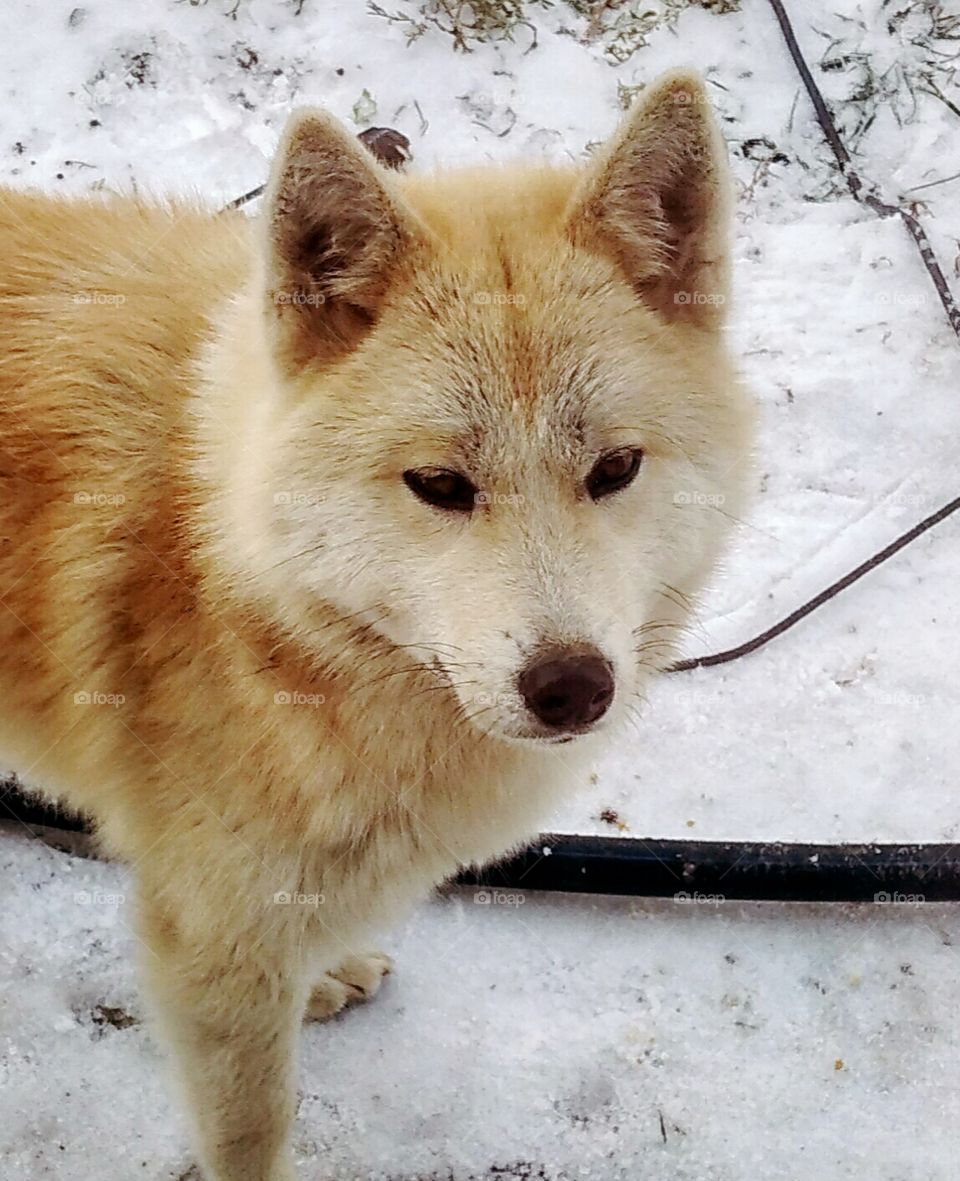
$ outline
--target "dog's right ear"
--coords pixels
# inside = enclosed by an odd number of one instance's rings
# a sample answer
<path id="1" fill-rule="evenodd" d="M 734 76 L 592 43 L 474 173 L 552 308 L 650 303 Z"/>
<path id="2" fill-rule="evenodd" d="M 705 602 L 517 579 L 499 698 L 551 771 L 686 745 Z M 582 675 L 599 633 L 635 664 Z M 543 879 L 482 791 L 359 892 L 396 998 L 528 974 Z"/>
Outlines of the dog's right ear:
<path id="1" fill-rule="evenodd" d="M 265 284 L 266 314 L 272 325 L 277 360 L 287 369 L 295 372 L 313 363 L 325 363 L 351 351 L 376 320 L 385 295 L 402 262 L 421 235 L 413 214 L 404 208 L 389 176 L 353 136 L 324 111 L 306 109 L 291 117 L 278 149 L 265 199 L 266 257 Z"/>

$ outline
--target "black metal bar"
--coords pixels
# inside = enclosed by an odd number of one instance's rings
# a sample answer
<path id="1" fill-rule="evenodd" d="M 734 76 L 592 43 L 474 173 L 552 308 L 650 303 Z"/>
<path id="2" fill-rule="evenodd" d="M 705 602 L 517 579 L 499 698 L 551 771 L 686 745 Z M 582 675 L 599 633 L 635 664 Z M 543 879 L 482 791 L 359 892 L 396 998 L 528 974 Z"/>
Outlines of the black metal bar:
<path id="1" fill-rule="evenodd" d="M 832 845 L 694 841 L 545 834 L 538 842 L 502 862 L 460 876 L 458 883 L 488 889 L 496 902 L 496 891 L 551 891 L 673 898 L 683 902 L 718 902 L 730 899 L 793 902 L 867 901 L 885 903 L 913 903 L 960 900 L 960 846 L 941 844 L 890 845 L 886 844 Z"/>
<path id="2" fill-rule="evenodd" d="M 534 843 L 513 856 L 478 870 L 463 871 L 455 883 L 489 890 L 493 902 L 497 891 L 554 891 L 666 898 L 707 903 L 723 900 L 798 901 L 865 901 L 895 903 L 960 901 L 960 845 L 936 844 L 893 845 L 889 844 L 831 845 L 667 840 L 557 834 L 544 834 Z M 78 832 L 91 831 L 84 819 L 22 792 L 16 780 L 0 784 L 0 818 L 20 822 L 25 825 Z"/>

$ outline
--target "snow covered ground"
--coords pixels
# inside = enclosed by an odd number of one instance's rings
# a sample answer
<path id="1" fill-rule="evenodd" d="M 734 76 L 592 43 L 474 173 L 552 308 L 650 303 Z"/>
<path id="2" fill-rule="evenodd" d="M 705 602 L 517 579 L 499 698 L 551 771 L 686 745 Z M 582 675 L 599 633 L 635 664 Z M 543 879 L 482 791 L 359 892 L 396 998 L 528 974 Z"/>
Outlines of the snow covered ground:
<path id="1" fill-rule="evenodd" d="M 372 1005 L 305 1030 L 297 1150 L 308 1181 L 794 1181 L 813 1174 L 827 1181 L 953 1181 L 960 1100 L 956 1079 L 960 953 L 955 912 L 945 906 L 844 908 L 726 904 L 714 906 L 527 895 L 521 905 L 477 905 L 470 890 L 432 902 L 388 943 L 399 967 Z M 182 1120 L 167 1098 L 163 1063 L 145 1028 L 132 965 L 135 946 L 126 924 L 125 878 L 117 867 L 68 857 L 10 833 L 0 841 L 0 873 L 10 885 L 0 921 L 4 991 L 0 1009 L 1 1176 L 10 1181 L 193 1181 Z"/>
<path id="2" fill-rule="evenodd" d="M 150 5 L 9 0 L 0 12 L 0 182 L 77 192 L 100 186 L 199 192 L 220 203 L 260 183 L 285 113 L 306 102 L 401 129 L 412 139 L 416 167 L 525 154 L 576 155 L 610 131 L 630 90 L 672 64 L 693 64 L 707 75 L 730 145 L 740 196 L 733 336 L 761 407 L 756 500 L 689 647 L 692 653 L 737 642 L 766 626 L 955 494 L 960 350 L 900 222 L 880 221 L 845 195 L 769 10 L 760 0 L 689 7 L 675 0 L 630 54 L 629 12 L 657 11 L 657 4 L 596 5 L 592 20 L 565 0 L 528 7 L 532 28 L 460 53 L 441 29 L 379 16 L 357 0 L 162 0 Z M 877 1181 L 951 1178 L 960 1100 L 956 1071 L 960 930 L 951 907 L 703 907 L 526 896 L 521 907 L 476 907 L 468 891 L 433 903 L 390 942 L 399 972 L 372 1007 L 306 1033 L 299 1150 L 311 1179 L 611 1179 L 871 1178 Z M 960 836 L 956 593 L 960 523 L 952 519 L 764 651 L 731 666 L 663 679 L 652 694 L 646 719 L 585 782 L 579 800 L 544 827 L 700 838 L 952 840 Z M 162 1085 L 161 1063 L 140 1019 L 120 868 L 58 854 L 15 833 L 1 833 L 0 1177 L 62 1181 L 180 1178 L 189 1167 L 183 1129 Z M 793 0 L 799 38 L 863 174 L 887 200 L 914 198 L 946 271 L 955 282 L 960 236 L 960 17 L 939 4 Z M 416 18 L 419 2 L 383 0 L 388 14 Z"/>

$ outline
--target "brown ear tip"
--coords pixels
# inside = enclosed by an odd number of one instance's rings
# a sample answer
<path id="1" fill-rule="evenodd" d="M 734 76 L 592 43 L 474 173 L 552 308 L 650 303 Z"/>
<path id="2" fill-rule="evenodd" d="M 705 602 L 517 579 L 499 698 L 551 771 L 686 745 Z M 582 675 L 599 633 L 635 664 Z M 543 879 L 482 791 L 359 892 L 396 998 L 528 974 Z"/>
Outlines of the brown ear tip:
<path id="1" fill-rule="evenodd" d="M 348 140 L 352 139 L 349 133 L 336 118 L 324 109 L 317 107 L 303 107 L 296 110 L 288 117 L 280 140 L 288 153 L 293 149 L 308 149 L 320 145 L 327 145 L 333 140 Z"/>

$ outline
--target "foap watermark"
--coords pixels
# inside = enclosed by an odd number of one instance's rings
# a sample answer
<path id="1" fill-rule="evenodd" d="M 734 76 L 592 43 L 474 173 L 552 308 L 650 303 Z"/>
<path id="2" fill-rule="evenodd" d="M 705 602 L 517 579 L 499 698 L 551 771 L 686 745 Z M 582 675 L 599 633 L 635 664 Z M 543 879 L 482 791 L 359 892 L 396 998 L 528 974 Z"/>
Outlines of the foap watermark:
<path id="1" fill-rule="evenodd" d="M 483 707 L 502 707 L 519 709 L 524 707 L 525 703 L 522 695 L 518 692 L 510 692 L 498 694 L 482 691 L 474 696 L 474 704 Z"/>
<path id="2" fill-rule="evenodd" d="M 705 692 L 693 690 L 681 690 L 673 693 L 672 698 L 675 703 L 683 707 L 693 709 L 710 709 L 718 707 L 721 701 L 721 694 L 714 692 Z"/>
<path id="3" fill-rule="evenodd" d="M 918 710 L 924 707 L 927 698 L 922 694 L 916 694 L 900 691 L 888 692 L 881 691 L 870 693 L 870 702 L 877 706 L 890 708 Z"/>
<path id="4" fill-rule="evenodd" d="M 324 694 L 308 693 L 297 691 L 279 691 L 274 694 L 274 704 L 281 705 L 307 706 L 316 708 L 325 704 L 326 698 Z"/>
<path id="5" fill-rule="evenodd" d="M 923 493 L 899 490 L 886 497 L 880 498 L 883 503 L 897 507 L 902 507 L 914 510 L 921 510 L 930 503 L 930 497 Z"/>
<path id="6" fill-rule="evenodd" d="M 715 906 L 723 905 L 726 901 L 726 896 L 720 893 L 705 893 L 698 891 L 678 891 L 673 895 L 673 899 L 676 903 Z"/>
<path id="7" fill-rule="evenodd" d="M 921 307 L 929 303 L 929 298 L 925 293 L 919 292 L 897 290 L 892 292 L 879 291 L 874 295 L 875 302 L 882 305 L 908 308 L 913 307 Z"/>
<path id="8" fill-rule="evenodd" d="M 513 493 L 502 493 L 496 492 L 478 491 L 473 498 L 476 505 L 490 505 L 494 506 L 501 505 L 519 506 L 524 504 L 525 500 L 524 495 Z"/>
<path id="9" fill-rule="evenodd" d="M 317 907 L 325 904 L 325 895 L 321 893 L 305 893 L 297 891 L 278 891 L 273 896 L 274 905 L 300 905 Z"/>
<path id="10" fill-rule="evenodd" d="M 325 502 L 325 494 L 313 491 L 309 492 L 287 490 L 283 490 L 273 493 L 273 505 L 278 506 L 296 506 L 315 507 Z"/>
<path id="11" fill-rule="evenodd" d="M 505 84 L 501 86 L 495 86 L 491 89 L 476 90 L 466 94 L 455 96 L 471 111 L 479 108 L 490 110 L 495 107 L 507 105 L 515 99 L 516 95 L 515 87 Z"/>
<path id="12" fill-rule="evenodd" d="M 476 891 L 474 895 L 474 903 L 478 905 L 485 905 L 504 906 L 517 908 L 525 903 L 525 895 L 518 891 L 509 891 L 498 889 L 489 889 L 483 888 Z"/>
<path id="13" fill-rule="evenodd" d="M 691 505 L 710 507 L 720 507 L 725 503 L 726 499 L 725 495 L 720 493 L 710 493 L 693 490 L 680 490 L 673 494 L 673 503 L 680 506 Z"/>
<path id="14" fill-rule="evenodd" d="M 474 302 L 479 305 L 508 306 L 524 306 L 526 302 L 525 294 L 499 291 L 479 291 L 474 294 Z"/>
<path id="15" fill-rule="evenodd" d="M 112 306 L 118 307 L 124 305 L 127 297 L 122 293 L 99 291 L 74 292 L 72 302 L 76 305 Z"/>
<path id="16" fill-rule="evenodd" d="M 673 92 L 671 99 L 674 105 L 681 106 L 710 105 L 710 100 L 705 93 L 698 91 L 693 92 L 683 89 L 678 89 Z"/>
<path id="17" fill-rule="evenodd" d="M 685 306 L 722 306 L 726 301 L 726 297 L 723 293 L 717 292 L 691 291 L 679 291 L 674 293 L 674 304 Z"/>
<path id="18" fill-rule="evenodd" d="M 106 892 L 94 889 L 90 891 L 78 891 L 73 894 L 73 900 L 75 904 L 85 906 L 119 907 L 125 903 L 126 897 L 123 893 L 116 893 Z"/>
<path id="19" fill-rule="evenodd" d="M 874 904 L 897 906 L 918 906 L 924 904 L 926 900 L 925 895 L 917 893 L 907 893 L 896 891 L 881 891 L 874 894 L 873 898 Z"/>
<path id="20" fill-rule="evenodd" d="M 121 707 L 126 701 L 125 695 L 118 693 L 105 693 L 98 691 L 80 691 L 73 694 L 73 704 L 80 706 L 108 706 L 116 709 Z"/>
<path id="21" fill-rule="evenodd" d="M 326 302 L 326 297 L 324 293 L 299 289 L 290 291 L 275 291 L 273 295 L 273 301 L 276 306 L 311 307 L 323 306 Z"/>
<path id="22" fill-rule="evenodd" d="M 76 491 L 73 496 L 73 503 L 79 506 L 92 507 L 122 506 L 126 501 L 126 497 L 123 493 L 109 492 Z"/>

